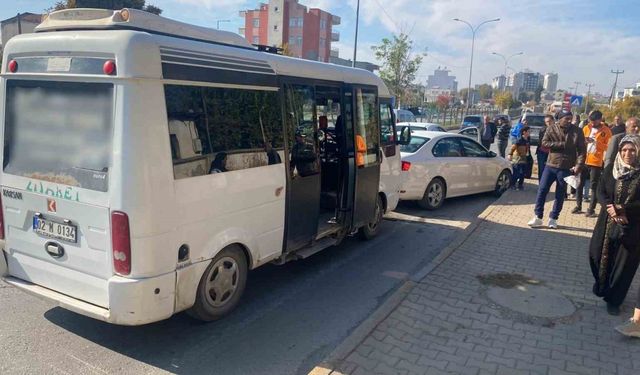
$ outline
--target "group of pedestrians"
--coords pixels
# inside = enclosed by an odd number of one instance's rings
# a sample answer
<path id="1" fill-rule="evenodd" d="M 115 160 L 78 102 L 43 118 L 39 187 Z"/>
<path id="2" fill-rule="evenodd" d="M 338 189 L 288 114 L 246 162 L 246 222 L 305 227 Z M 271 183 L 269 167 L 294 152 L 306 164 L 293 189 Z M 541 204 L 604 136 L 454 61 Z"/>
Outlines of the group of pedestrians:
<path id="1" fill-rule="evenodd" d="M 583 189 L 588 179 L 591 197 L 585 216 L 598 218 L 590 244 L 590 264 L 594 280 L 593 293 L 605 300 L 609 315 L 619 315 L 621 305 L 625 298 L 640 263 L 640 152 L 639 118 L 631 117 L 624 124 L 621 117 L 616 116 L 611 127 L 606 124 L 600 111 L 592 111 L 581 127 L 569 110 L 562 110 L 554 117 L 546 116 L 544 133 L 540 135 L 540 146 L 536 152 L 539 169 L 539 182 L 534 211 L 535 216 L 527 224 L 532 227 L 543 227 L 544 205 L 551 186 L 555 183 L 555 197 L 547 226 L 553 229 L 558 227 L 558 219 L 567 195 L 567 181 L 572 176 L 577 179 L 576 194 L 576 205 L 571 213 L 577 214 L 582 213 Z M 615 328 L 626 336 L 640 337 L 640 295 L 639 291 L 632 318 L 626 323 Z M 513 146 L 511 154 L 521 158 L 523 135 Z M 524 123 L 520 131 L 526 135 L 528 127 Z M 600 207 L 599 215 L 595 212 L 598 202 Z M 519 172 L 514 165 L 514 174 L 519 176 Z M 512 156 L 512 163 L 517 158 Z"/>

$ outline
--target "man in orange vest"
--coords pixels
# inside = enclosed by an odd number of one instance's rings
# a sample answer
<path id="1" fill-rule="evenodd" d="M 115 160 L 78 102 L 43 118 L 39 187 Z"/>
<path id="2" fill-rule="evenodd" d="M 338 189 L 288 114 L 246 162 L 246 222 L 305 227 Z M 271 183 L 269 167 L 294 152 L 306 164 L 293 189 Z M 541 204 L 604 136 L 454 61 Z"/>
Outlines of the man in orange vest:
<path id="1" fill-rule="evenodd" d="M 601 174 L 603 170 L 605 153 L 610 140 L 612 136 L 612 132 L 607 125 L 602 122 L 603 117 L 601 111 L 595 110 L 589 116 L 589 123 L 582 129 L 584 134 L 586 145 L 587 143 L 587 151 L 585 163 L 586 168 L 581 174 L 579 180 L 576 197 L 576 206 L 571 212 L 575 214 L 582 212 L 582 208 L 583 188 L 586 180 L 590 180 L 591 199 L 586 214 L 587 217 L 596 217 L 595 209 L 597 202 L 597 195 L 596 193 Z"/>

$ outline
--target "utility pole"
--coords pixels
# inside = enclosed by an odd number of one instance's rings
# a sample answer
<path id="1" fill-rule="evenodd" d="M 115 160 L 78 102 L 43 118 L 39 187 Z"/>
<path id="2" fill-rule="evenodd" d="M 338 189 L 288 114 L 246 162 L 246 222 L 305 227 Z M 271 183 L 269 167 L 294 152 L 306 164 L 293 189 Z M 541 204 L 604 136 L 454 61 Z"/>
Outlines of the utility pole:
<path id="1" fill-rule="evenodd" d="M 596 84 L 590 83 L 585 83 L 588 89 L 587 95 L 585 103 L 585 113 L 589 112 L 588 111 L 589 98 L 590 96 L 591 87 L 592 87 Z"/>
<path id="2" fill-rule="evenodd" d="M 574 84 L 576 84 L 574 95 L 577 95 L 578 93 L 578 89 L 581 83 L 582 82 L 576 81 L 574 81 Z"/>
<path id="3" fill-rule="evenodd" d="M 612 92 L 610 98 L 610 108 L 613 104 L 613 100 L 614 100 L 617 87 L 618 76 L 621 74 L 624 74 L 624 70 L 615 69 L 617 70 L 613 71 L 615 70 L 611 70 L 611 73 L 615 74 L 616 76 L 612 90 Z"/>

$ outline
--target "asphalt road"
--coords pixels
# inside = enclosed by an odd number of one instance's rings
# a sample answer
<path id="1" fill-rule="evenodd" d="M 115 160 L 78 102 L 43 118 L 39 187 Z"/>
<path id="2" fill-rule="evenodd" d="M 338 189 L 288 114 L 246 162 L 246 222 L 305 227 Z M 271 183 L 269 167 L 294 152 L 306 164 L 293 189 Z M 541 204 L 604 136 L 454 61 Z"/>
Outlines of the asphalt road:
<path id="1" fill-rule="evenodd" d="M 392 218 L 385 221 L 379 237 L 367 243 L 353 238 L 302 261 L 292 262 L 282 266 L 267 265 L 250 274 L 243 302 L 235 312 L 223 320 L 208 324 L 196 322 L 184 314 L 179 314 L 165 321 L 140 327 L 123 327 L 106 324 L 62 309 L 27 295 L 0 282 L 0 374 L 152 374 L 168 372 L 180 374 L 306 374 L 366 318 L 410 275 L 418 271 L 432 259 L 496 198 L 488 194 L 448 200 L 440 211 L 432 212 L 422 211 L 412 204 L 402 204 Z"/>

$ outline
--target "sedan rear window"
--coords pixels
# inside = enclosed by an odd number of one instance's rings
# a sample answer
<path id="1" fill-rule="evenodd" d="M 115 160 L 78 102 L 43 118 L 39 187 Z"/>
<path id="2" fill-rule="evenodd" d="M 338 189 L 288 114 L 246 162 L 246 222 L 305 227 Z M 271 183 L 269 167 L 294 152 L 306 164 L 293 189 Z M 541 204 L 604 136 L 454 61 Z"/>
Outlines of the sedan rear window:
<path id="1" fill-rule="evenodd" d="M 400 145 L 400 151 L 406 153 L 414 153 L 418 150 L 426 143 L 431 139 L 429 138 L 412 135 L 410 142 L 408 145 Z"/>

